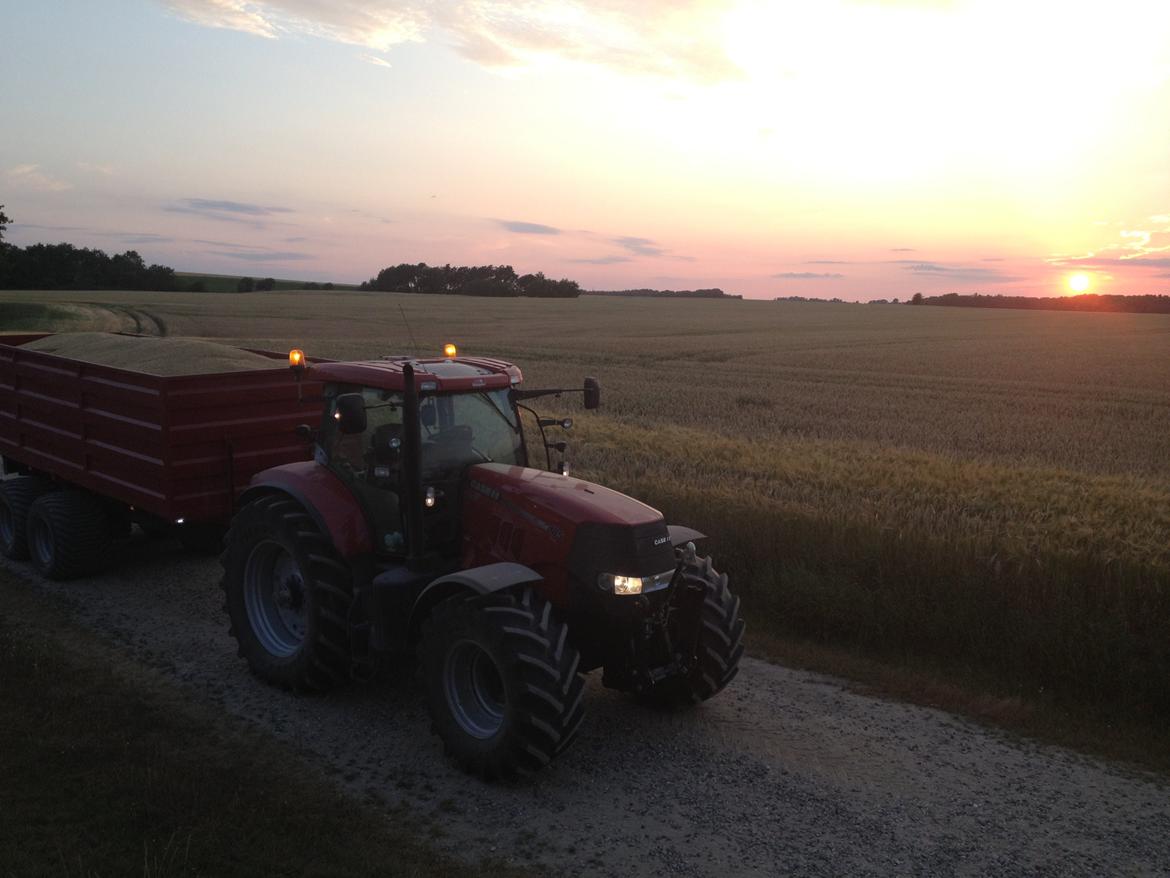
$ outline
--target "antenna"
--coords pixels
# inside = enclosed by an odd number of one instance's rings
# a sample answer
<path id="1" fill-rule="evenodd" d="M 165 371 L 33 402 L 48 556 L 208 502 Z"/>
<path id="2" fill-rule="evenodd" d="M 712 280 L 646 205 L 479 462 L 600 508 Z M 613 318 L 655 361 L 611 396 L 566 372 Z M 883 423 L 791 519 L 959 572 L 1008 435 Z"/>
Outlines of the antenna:
<path id="1" fill-rule="evenodd" d="M 416 356 L 420 356 L 420 351 L 405 313 L 403 306 L 399 302 L 399 309 L 404 323 L 407 329 L 412 345 L 416 352 Z"/>

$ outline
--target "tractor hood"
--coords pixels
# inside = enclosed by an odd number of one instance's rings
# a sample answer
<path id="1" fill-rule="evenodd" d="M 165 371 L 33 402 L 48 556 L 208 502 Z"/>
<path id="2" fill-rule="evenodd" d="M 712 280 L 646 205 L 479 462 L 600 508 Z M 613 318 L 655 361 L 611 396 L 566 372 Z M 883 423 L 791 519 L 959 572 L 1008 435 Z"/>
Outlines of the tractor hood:
<path id="1" fill-rule="evenodd" d="M 600 597 L 597 585 L 600 575 L 654 576 L 674 568 L 675 558 L 667 526 L 660 511 L 620 493 L 589 482 L 542 470 L 498 464 L 480 464 L 469 467 L 464 494 L 465 522 L 464 538 L 469 558 L 481 563 L 513 561 L 527 565 L 544 577 L 548 590 L 563 607 L 571 592 L 587 600 Z"/>
<path id="2" fill-rule="evenodd" d="M 478 464 L 468 468 L 469 488 L 506 505 L 517 507 L 522 512 L 553 524 L 557 520 L 572 525 L 588 523 L 633 527 L 662 522 L 664 517 L 659 511 L 626 495 L 590 482 L 538 469 L 501 464 Z"/>

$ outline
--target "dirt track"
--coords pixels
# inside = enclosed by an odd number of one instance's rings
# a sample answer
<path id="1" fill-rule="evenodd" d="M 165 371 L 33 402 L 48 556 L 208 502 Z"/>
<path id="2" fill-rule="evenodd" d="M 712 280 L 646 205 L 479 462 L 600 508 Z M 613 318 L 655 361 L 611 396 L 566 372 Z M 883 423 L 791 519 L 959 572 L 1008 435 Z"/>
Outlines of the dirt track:
<path id="1" fill-rule="evenodd" d="M 325 699 L 298 699 L 253 680 L 227 635 L 216 561 L 184 555 L 174 545 L 139 540 L 126 547 L 124 561 L 108 575 L 64 585 L 33 579 L 37 588 L 67 600 L 78 621 L 105 634 L 135 661 L 155 667 L 195 695 L 319 756 L 351 791 L 432 819 L 439 845 L 456 853 L 499 856 L 546 871 L 588 875 L 1165 875 L 1170 874 L 1170 784 L 1052 747 L 1020 742 L 937 711 L 878 700 L 849 692 L 832 679 L 746 659 L 739 677 L 725 693 L 688 715 L 664 715 L 644 710 L 591 679 L 585 725 L 578 741 L 554 766 L 531 782 L 491 787 L 461 774 L 444 760 L 414 685 L 394 681 L 357 687 Z M 21 564 L 11 570 L 30 576 Z"/>

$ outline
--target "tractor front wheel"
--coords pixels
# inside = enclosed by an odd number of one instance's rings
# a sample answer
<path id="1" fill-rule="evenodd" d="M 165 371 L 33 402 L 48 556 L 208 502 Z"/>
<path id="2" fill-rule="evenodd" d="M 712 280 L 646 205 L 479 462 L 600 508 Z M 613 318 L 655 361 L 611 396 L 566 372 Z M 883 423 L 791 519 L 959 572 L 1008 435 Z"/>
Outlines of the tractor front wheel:
<path id="1" fill-rule="evenodd" d="M 442 740 L 448 754 L 466 771 L 491 779 L 538 771 L 567 746 L 578 731 L 583 715 L 584 678 L 578 673 L 579 654 L 568 642 L 566 625 L 558 620 L 550 604 L 529 588 L 520 592 L 457 597 L 440 604 L 423 627 L 420 654 L 433 730 Z"/>
<path id="2" fill-rule="evenodd" d="M 662 708 L 678 708 L 707 700 L 722 690 L 736 675 L 744 649 L 743 640 L 745 625 L 739 614 L 740 602 L 728 588 L 728 576 L 715 571 L 710 557 L 699 558 L 689 549 L 680 549 L 684 563 L 682 574 L 683 585 L 702 586 L 704 594 L 695 660 L 689 672 L 663 680 L 641 694 L 642 699 L 648 703 Z M 672 632 L 676 639 L 683 639 L 681 632 Z"/>
<path id="3" fill-rule="evenodd" d="M 352 596 L 351 574 L 347 565 L 338 557 L 331 544 L 300 505 L 285 495 L 275 493 L 248 504 L 233 519 L 221 560 L 224 571 L 222 583 L 231 633 L 238 642 L 239 652 L 256 675 L 267 682 L 297 691 L 324 692 L 349 679 L 351 662 L 347 619 Z"/>

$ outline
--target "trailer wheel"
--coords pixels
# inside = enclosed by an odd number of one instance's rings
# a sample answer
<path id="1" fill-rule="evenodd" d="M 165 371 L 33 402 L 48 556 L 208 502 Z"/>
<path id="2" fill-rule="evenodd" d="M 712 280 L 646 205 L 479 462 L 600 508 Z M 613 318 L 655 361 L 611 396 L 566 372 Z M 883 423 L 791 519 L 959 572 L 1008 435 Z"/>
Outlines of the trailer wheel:
<path id="1" fill-rule="evenodd" d="M 665 679 L 639 695 L 645 702 L 662 708 L 676 708 L 698 703 L 716 695 L 736 676 L 744 649 L 743 640 L 745 625 L 739 614 L 740 602 L 728 588 L 728 576 L 715 571 L 710 557 L 700 558 L 691 553 L 683 556 L 685 562 L 682 574 L 684 582 L 701 583 L 705 589 L 696 661 L 689 673 Z"/>
<path id="2" fill-rule="evenodd" d="M 224 571 L 225 610 L 230 618 L 230 632 L 237 641 L 240 654 L 258 677 L 272 684 L 297 691 L 324 692 L 349 679 L 351 662 L 347 619 L 352 599 L 351 572 L 303 508 L 286 495 L 272 494 L 246 505 L 233 519 L 221 560 Z"/>
<path id="3" fill-rule="evenodd" d="M 583 718 L 584 679 L 578 672 L 579 654 L 568 641 L 568 627 L 557 619 L 550 604 L 529 588 L 520 592 L 456 597 L 438 605 L 424 625 L 419 649 L 433 731 L 442 739 L 447 753 L 466 771 L 490 779 L 533 773 L 547 764 L 573 740 Z"/>
<path id="4" fill-rule="evenodd" d="M 30 508 L 37 497 L 53 489 L 52 483 L 44 479 L 33 476 L 22 475 L 0 482 L 0 554 L 12 560 L 26 560 L 29 556 L 27 537 L 27 523 Z"/>
<path id="5" fill-rule="evenodd" d="M 89 495 L 75 490 L 53 490 L 38 497 L 29 508 L 27 523 L 27 541 L 31 563 L 38 572 L 49 579 L 66 580 L 86 575 L 99 567 L 103 551 L 110 536 L 110 529 L 107 512 L 100 501 Z"/>

